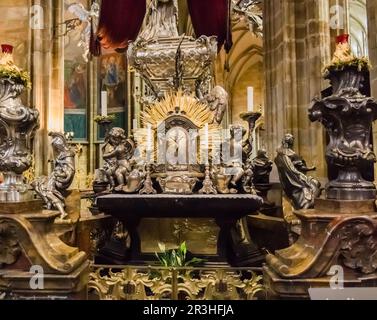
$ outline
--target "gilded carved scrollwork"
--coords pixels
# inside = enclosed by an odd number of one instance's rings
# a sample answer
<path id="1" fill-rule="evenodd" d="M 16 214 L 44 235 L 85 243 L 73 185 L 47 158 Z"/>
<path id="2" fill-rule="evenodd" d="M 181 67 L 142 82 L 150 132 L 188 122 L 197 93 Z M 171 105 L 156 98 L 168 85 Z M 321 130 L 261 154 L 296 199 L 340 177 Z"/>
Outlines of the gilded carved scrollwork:
<path id="1" fill-rule="evenodd" d="M 303 214 L 297 214 L 302 221 L 302 232 L 301 236 L 291 247 L 276 251 L 274 255 L 269 254 L 266 258 L 268 265 L 280 276 L 284 278 L 313 278 L 325 276 L 332 265 L 339 264 L 362 273 L 363 274 L 371 274 L 377 270 L 377 222 L 371 217 L 364 216 L 358 217 L 353 217 L 349 215 L 342 218 L 336 219 L 329 223 L 324 220 L 330 221 L 326 215 L 319 216 L 313 213 L 311 219 L 318 217 L 324 218 L 323 222 L 317 224 L 314 228 L 308 217 Z M 284 261 L 288 261 L 287 265 Z"/>
<path id="2" fill-rule="evenodd" d="M 169 299 L 176 300 L 180 299 L 191 300 L 252 300 L 265 291 L 262 281 L 262 277 L 255 274 L 254 272 L 246 270 L 239 271 L 235 270 L 224 270 L 220 269 L 216 270 L 186 269 L 166 269 L 152 268 L 148 269 L 129 267 L 118 272 L 101 268 L 96 269 L 90 274 L 89 289 L 94 291 L 101 300 L 154 300 Z"/>
<path id="3" fill-rule="evenodd" d="M 28 215 L 4 215 L 0 214 L 0 263 L 14 263 L 21 252 L 21 247 L 33 264 L 41 265 L 46 273 L 57 274 L 68 274 L 74 271 L 85 262 L 86 258 L 85 253 L 81 252 L 76 248 L 70 247 L 60 240 L 58 236 L 52 229 L 52 225 L 58 214 L 49 210 L 48 212 L 41 212 Z M 33 255 L 29 255 L 32 251 Z"/>
<path id="4" fill-rule="evenodd" d="M 350 225 L 345 227 L 342 235 L 341 236 L 342 239 L 340 255 L 341 254 L 343 264 L 352 269 L 358 270 L 365 274 L 369 274 L 375 272 L 377 269 L 377 224 L 375 220 L 367 219 L 357 224 Z"/>

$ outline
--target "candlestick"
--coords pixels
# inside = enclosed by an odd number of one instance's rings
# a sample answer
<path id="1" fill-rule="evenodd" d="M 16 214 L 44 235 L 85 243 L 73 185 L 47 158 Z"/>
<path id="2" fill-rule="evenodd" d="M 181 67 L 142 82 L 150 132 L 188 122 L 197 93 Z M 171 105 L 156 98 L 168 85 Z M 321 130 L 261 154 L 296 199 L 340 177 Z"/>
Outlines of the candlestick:
<path id="1" fill-rule="evenodd" d="M 101 91 L 101 115 L 106 117 L 107 116 L 108 106 L 108 98 L 107 91 Z"/>
<path id="2" fill-rule="evenodd" d="M 254 88 L 252 87 L 248 87 L 247 90 L 247 108 L 248 112 L 253 112 L 254 108 Z"/>

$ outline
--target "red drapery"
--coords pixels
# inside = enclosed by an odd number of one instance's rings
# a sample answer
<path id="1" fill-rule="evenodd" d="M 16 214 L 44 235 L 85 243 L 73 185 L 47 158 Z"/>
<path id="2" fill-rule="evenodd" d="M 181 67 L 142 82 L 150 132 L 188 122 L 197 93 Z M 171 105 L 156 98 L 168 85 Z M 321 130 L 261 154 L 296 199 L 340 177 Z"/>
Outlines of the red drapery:
<path id="1" fill-rule="evenodd" d="M 195 32 L 198 37 L 202 35 L 209 36 L 217 36 L 220 49 L 224 43 L 226 51 L 229 51 L 232 45 L 232 40 L 230 26 L 230 16 L 229 14 L 230 0 L 187 0 L 190 14 Z"/>
<path id="2" fill-rule="evenodd" d="M 101 44 L 105 48 L 123 48 L 127 47 L 128 42 L 135 40 L 141 28 L 146 11 L 146 0 L 102 0 L 101 10 L 97 36 Z"/>
<path id="3" fill-rule="evenodd" d="M 127 47 L 128 42 L 135 40 L 141 28 L 146 11 L 146 0 L 102 0 L 102 3 L 97 38 L 93 35 L 91 46 L 92 54 L 99 55 L 100 47 L 98 40 L 104 48 L 123 48 Z M 220 49 L 224 43 L 226 51 L 229 51 L 232 45 L 229 10 L 230 0 L 187 0 L 190 13 L 195 32 L 198 37 L 202 35 L 211 36 L 217 36 Z"/>

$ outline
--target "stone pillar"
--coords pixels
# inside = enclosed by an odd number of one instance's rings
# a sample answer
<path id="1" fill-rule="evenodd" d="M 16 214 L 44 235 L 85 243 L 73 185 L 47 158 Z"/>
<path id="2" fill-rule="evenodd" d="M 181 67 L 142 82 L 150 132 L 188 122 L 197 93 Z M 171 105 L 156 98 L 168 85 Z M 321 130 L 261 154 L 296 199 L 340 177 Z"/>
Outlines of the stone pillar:
<path id="1" fill-rule="evenodd" d="M 324 160 L 324 130 L 317 124 L 310 124 L 307 113 L 310 103 L 314 96 L 319 96 L 322 90 L 327 87 L 328 83 L 322 80 L 321 71 L 326 63 L 330 60 L 330 31 L 328 23 L 329 17 L 329 5 L 328 0 L 271 0 L 264 3 L 264 33 L 266 88 L 266 121 L 268 150 L 271 155 L 275 155 L 275 149 L 279 146 L 284 133 L 292 133 L 296 138 L 296 151 L 307 160 L 309 164 L 317 166 L 317 176 L 322 179 L 327 176 Z"/>
<path id="2" fill-rule="evenodd" d="M 377 98 L 377 2 L 374 0 L 366 0 L 367 7 L 368 21 L 368 35 L 369 57 L 372 67 L 370 74 L 371 95 Z M 376 122 L 373 127 L 374 150 L 377 154 L 377 125 Z M 377 182 L 377 166 L 375 166 L 375 179 Z"/>
<path id="3" fill-rule="evenodd" d="M 41 125 L 35 140 L 35 175 L 38 176 L 48 173 L 49 168 L 48 161 L 51 157 L 50 152 L 48 136 L 48 131 L 58 131 L 63 132 L 64 128 L 63 124 L 64 118 L 64 37 L 58 38 L 54 37 L 54 26 L 63 20 L 63 0 L 53 1 L 32 0 L 32 5 L 40 9 L 39 13 L 42 23 L 42 27 L 31 28 L 31 70 L 33 89 L 32 104 L 40 111 L 40 121 Z"/>

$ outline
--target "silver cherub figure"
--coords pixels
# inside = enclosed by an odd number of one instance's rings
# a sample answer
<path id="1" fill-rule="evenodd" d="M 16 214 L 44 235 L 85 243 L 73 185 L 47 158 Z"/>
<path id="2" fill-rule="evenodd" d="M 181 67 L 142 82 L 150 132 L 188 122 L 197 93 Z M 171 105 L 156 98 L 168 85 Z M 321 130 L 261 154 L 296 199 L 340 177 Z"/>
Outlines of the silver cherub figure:
<path id="1" fill-rule="evenodd" d="M 60 213 L 60 220 L 64 220 L 68 215 L 65 210 L 65 200 L 64 193 L 71 185 L 75 175 L 75 154 L 73 150 L 71 150 L 64 135 L 56 132 L 50 132 L 49 134 L 52 138 L 52 145 L 55 158 L 53 172 L 48 176 L 43 176 L 33 181 L 32 186 L 36 192 L 42 199 L 45 203 L 48 210 L 57 209 Z"/>
<path id="2" fill-rule="evenodd" d="M 145 178 L 144 169 L 137 165 L 134 155 L 135 155 L 136 145 L 135 141 L 131 138 L 127 138 L 125 131 L 122 128 L 114 127 L 108 133 L 105 140 L 105 144 L 102 149 L 103 153 L 103 159 L 105 162 L 103 168 L 99 170 L 103 172 L 106 179 L 98 182 L 109 182 L 111 191 L 130 193 L 136 193 L 142 186 Z"/>

